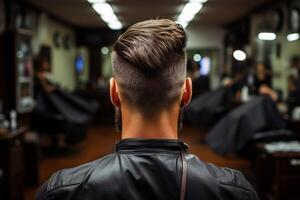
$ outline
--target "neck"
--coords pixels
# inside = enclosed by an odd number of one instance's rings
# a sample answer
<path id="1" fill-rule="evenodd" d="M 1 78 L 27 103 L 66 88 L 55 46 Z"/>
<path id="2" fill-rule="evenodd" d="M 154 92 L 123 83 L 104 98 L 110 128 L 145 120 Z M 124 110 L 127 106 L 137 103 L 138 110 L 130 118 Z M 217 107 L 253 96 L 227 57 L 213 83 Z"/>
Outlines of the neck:
<path id="1" fill-rule="evenodd" d="M 178 121 L 179 109 L 174 108 L 170 111 L 166 111 L 156 115 L 155 117 L 147 118 L 143 117 L 140 113 L 136 112 L 132 112 L 126 109 L 122 109 L 122 139 L 129 138 L 135 138 L 158 139 L 178 139 Z"/>

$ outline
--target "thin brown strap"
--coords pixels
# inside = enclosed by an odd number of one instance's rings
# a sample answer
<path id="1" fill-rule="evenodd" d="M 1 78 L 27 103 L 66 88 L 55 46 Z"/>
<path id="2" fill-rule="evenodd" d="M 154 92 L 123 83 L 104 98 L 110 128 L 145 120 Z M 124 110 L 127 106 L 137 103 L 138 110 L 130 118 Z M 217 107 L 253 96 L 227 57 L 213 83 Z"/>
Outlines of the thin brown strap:
<path id="1" fill-rule="evenodd" d="M 181 156 L 182 166 L 182 170 L 181 183 L 180 196 L 180 200 L 184 200 L 185 198 L 186 189 L 187 179 L 187 163 L 185 158 L 185 154 L 184 151 L 181 151 L 181 155 L 179 156 Z"/>

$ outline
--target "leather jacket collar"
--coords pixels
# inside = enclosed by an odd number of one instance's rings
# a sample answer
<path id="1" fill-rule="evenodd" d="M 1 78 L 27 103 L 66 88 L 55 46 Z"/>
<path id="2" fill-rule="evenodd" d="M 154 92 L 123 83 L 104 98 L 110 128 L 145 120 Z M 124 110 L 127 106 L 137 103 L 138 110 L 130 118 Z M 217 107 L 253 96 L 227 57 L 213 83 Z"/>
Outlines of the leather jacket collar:
<path id="1" fill-rule="evenodd" d="M 172 150 L 178 151 L 178 150 L 182 151 L 186 151 L 188 149 L 188 145 L 182 141 L 174 139 L 149 139 L 133 138 L 129 138 L 127 139 L 123 139 L 117 142 L 116 145 L 116 151 L 129 150 L 147 149 L 151 149 Z"/>
<path id="2" fill-rule="evenodd" d="M 202 161 L 192 154 L 184 153 L 188 146 L 183 142 L 178 140 L 144 139 L 127 139 L 119 141 L 116 145 L 116 152 L 99 159 L 74 168 L 61 170 L 55 173 L 40 191 L 37 200 L 68 200 L 123 199 L 137 200 L 146 199 L 164 200 L 167 199 L 187 199 L 185 200 L 199 199 L 214 200 L 212 199 L 233 200 L 244 199 L 257 200 L 258 198 L 254 190 L 240 172 L 226 168 L 220 168 Z"/>

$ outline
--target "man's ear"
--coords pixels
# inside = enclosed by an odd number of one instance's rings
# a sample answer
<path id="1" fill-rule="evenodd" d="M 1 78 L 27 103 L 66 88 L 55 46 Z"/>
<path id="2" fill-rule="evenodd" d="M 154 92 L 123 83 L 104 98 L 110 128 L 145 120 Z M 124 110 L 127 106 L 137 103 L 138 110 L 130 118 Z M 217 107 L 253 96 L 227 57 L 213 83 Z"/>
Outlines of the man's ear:
<path id="1" fill-rule="evenodd" d="M 118 92 L 118 90 L 116 82 L 114 78 L 111 78 L 110 81 L 110 97 L 112 104 L 116 107 L 120 107 L 120 100 Z"/>
<path id="2" fill-rule="evenodd" d="M 192 83 L 191 78 L 187 77 L 185 81 L 183 89 L 182 102 L 181 102 L 183 106 L 187 106 L 190 102 L 192 97 Z"/>

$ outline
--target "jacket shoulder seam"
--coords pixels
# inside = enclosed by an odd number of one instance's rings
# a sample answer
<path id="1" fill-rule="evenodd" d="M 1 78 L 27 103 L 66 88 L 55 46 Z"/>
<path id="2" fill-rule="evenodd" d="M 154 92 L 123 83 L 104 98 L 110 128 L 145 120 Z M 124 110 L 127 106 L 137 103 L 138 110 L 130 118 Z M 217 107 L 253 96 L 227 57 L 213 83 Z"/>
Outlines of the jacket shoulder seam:
<path id="1" fill-rule="evenodd" d="M 226 185 L 238 188 L 243 190 L 250 191 L 251 191 L 251 189 L 246 187 L 243 187 L 243 186 L 228 182 L 224 182 L 220 181 L 218 182 L 222 184 L 222 185 Z"/>
<path id="2" fill-rule="evenodd" d="M 52 189 L 47 191 L 47 193 L 49 193 L 54 192 L 54 191 L 62 188 L 69 187 L 77 185 L 81 184 L 80 183 L 79 181 L 78 183 L 74 183 L 65 185 L 62 185 L 58 187 L 52 188 Z"/>
<path id="3" fill-rule="evenodd" d="M 58 171 L 52 175 L 50 179 L 49 178 L 49 182 L 47 188 L 47 192 L 51 192 L 55 190 L 60 188 L 67 187 L 71 186 L 78 185 L 86 181 L 86 179 L 91 172 L 97 167 L 97 164 L 102 160 L 101 159 L 97 160 L 96 160 L 93 166 L 92 165 L 88 171 L 88 175 L 87 173 L 84 178 L 80 181 L 75 182 L 67 184 L 62 185 L 58 185 L 54 183 L 53 179 L 58 175 L 60 171 L 64 171 L 62 170 Z M 102 159 L 109 156 L 110 155 L 112 154 L 109 154 L 103 157 L 102 158 Z"/>

